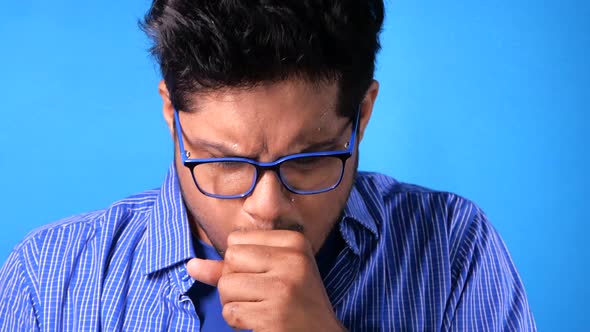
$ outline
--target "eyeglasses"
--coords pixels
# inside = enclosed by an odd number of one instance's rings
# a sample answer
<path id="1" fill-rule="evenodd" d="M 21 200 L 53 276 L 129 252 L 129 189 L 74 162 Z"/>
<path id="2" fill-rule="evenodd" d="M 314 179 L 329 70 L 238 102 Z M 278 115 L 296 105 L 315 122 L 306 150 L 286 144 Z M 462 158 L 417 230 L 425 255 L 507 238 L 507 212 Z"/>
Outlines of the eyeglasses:
<path id="1" fill-rule="evenodd" d="M 350 140 L 345 146 L 346 150 L 299 153 L 285 156 L 273 162 L 261 162 L 251 159 L 239 157 L 192 159 L 189 152 L 185 150 L 182 137 L 182 130 L 177 109 L 174 113 L 180 152 L 183 164 L 190 170 L 195 184 L 201 193 L 210 197 L 225 199 L 240 198 L 246 197 L 252 193 L 261 174 L 267 170 L 275 172 L 283 185 L 292 193 L 304 195 L 317 194 L 329 191 L 337 187 L 343 178 L 346 161 L 353 155 L 360 114 L 358 110 L 353 121 L 353 128 Z"/>

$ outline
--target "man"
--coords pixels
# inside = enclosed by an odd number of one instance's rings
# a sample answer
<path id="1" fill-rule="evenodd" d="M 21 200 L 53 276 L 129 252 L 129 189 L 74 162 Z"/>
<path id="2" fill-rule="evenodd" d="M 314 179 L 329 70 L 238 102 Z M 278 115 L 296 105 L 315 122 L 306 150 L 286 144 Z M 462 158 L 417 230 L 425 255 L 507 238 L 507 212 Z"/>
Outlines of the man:
<path id="1" fill-rule="evenodd" d="M 1 331 L 174 330 L 230 331 L 234 328 L 258 331 L 517 331 L 536 330 L 522 284 L 504 244 L 479 208 L 459 196 L 405 184 L 380 174 L 357 172 L 359 148 L 380 87 L 373 77 L 375 55 L 379 48 L 378 36 L 383 19 L 383 2 L 376 0 L 221 1 L 155 0 L 142 26 L 155 43 L 152 50 L 161 67 L 163 79 L 159 86 L 165 119 L 175 146 L 174 161 L 161 188 L 124 199 L 103 210 L 73 217 L 36 230 L 17 246 L 0 272 L 0 327 Z"/>

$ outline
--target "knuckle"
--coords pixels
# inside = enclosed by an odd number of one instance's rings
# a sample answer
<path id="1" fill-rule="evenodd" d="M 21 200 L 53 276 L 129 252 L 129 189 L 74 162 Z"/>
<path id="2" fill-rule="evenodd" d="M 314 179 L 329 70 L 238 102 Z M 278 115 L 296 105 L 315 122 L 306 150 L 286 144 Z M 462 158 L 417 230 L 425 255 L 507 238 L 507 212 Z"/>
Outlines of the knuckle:
<path id="1" fill-rule="evenodd" d="M 220 294 L 220 295 L 224 293 L 230 288 L 229 285 L 230 282 L 228 276 L 222 276 L 219 280 L 217 285 L 218 291 Z"/>
<path id="2" fill-rule="evenodd" d="M 304 235 L 298 232 L 291 232 L 289 240 L 290 247 L 300 251 L 305 251 L 309 249 L 309 244 L 307 240 Z"/>
<path id="3" fill-rule="evenodd" d="M 225 263 L 230 263 L 230 264 L 234 261 L 235 261 L 237 253 L 236 251 L 237 251 L 235 246 L 228 246 L 225 252 L 224 259 Z"/>
<path id="4" fill-rule="evenodd" d="M 289 266 L 289 279 L 292 279 L 293 281 L 302 280 L 306 279 L 309 275 L 310 272 L 317 268 L 315 265 L 315 260 L 308 255 L 304 252 L 293 250 L 287 254 L 284 258 L 285 263 Z"/>
<path id="5" fill-rule="evenodd" d="M 286 299 L 288 299 L 292 297 L 294 293 L 294 286 L 289 279 L 281 278 L 275 278 L 273 281 L 274 287 L 278 294 L 279 294 L 279 298 Z"/>
<path id="6" fill-rule="evenodd" d="M 240 243 L 242 236 L 241 232 L 233 232 L 229 234 L 227 238 L 227 242 L 228 246 L 231 246 Z"/>
<path id="7" fill-rule="evenodd" d="M 229 303 L 224 305 L 222 311 L 222 315 L 224 319 L 228 324 L 229 325 L 233 327 L 237 327 L 241 325 L 241 320 L 239 314 L 239 304 L 235 303 Z"/>
<path id="8" fill-rule="evenodd" d="M 292 266 L 300 268 L 305 266 L 307 263 L 308 258 L 306 254 L 300 251 L 294 251 L 290 253 L 289 257 L 289 261 Z"/>

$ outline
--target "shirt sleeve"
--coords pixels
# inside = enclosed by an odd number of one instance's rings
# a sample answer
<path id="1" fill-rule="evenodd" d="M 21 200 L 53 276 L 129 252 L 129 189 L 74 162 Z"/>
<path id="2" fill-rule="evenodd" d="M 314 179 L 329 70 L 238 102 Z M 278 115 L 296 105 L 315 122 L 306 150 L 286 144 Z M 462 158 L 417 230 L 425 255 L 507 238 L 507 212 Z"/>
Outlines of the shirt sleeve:
<path id="1" fill-rule="evenodd" d="M 478 211 L 465 228 L 456 256 L 452 263 L 452 279 L 453 283 L 443 322 L 443 331 L 536 331 L 536 326 L 528 302 L 524 287 L 508 251 L 503 241 L 482 212 Z"/>
<path id="2" fill-rule="evenodd" d="M 11 254 L 8 259 L 0 270 L 0 331 L 38 331 L 38 326 L 35 311 L 31 299 L 29 285 L 18 250 L 14 250 Z"/>

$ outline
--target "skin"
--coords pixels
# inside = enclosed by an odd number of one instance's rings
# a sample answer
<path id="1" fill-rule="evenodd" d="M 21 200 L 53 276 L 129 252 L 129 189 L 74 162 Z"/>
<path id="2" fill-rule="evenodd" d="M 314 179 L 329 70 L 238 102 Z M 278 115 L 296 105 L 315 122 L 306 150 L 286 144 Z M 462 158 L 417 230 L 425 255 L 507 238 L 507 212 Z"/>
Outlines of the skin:
<path id="1" fill-rule="evenodd" d="M 361 104 L 361 114 L 355 152 L 347 162 L 343 179 L 340 185 L 332 191 L 313 195 L 296 195 L 284 188 L 274 172 L 266 172 L 261 175 L 252 194 L 242 199 L 218 199 L 205 196 L 196 188 L 189 169 L 182 165 L 176 138 L 172 105 L 164 82 L 160 82 L 159 91 L 163 101 L 163 113 L 175 144 L 175 161 L 180 184 L 192 229 L 201 240 L 214 246 L 223 257 L 223 261 L 192 259 L 187 264 L 187 270 L 194 279 L 218 287 L 225 320 L 234 328 L 262 331 L 293 331 L 306 330 L 339 331 L 343 330 L 327 297 L 314 257 L 341 214 L 353 184 L 358 158 L 358 146 L 369 120 L 378 91 L 378 83 L 374 80 Z M 292 153 L 328 150 L 341 150 L 351 137 L 352 125 L 349 119 L 338 115 L 335 108 L 338 94 L 337 83 L 311 84 L 302 80 L 292 80 L 263 84 L 247 89 L 227 89 L 198 93 L 191 97 L 190 109 L 179 113 L 185 147 L 193 158 L 240 156 L 268 162 Z M 316 144 L 327 141 L 332 144 L 320 146 Z M 212 145 L 223 145 L 219 149 Z"/>

